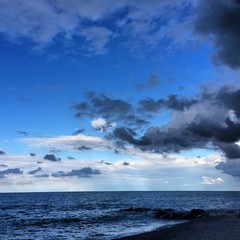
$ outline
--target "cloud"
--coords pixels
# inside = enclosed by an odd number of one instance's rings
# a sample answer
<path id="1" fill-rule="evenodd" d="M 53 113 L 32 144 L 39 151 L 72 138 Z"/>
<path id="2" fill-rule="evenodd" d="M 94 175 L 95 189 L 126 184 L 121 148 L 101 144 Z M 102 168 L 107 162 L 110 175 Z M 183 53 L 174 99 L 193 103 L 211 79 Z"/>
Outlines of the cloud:
<path id="1" fill-rule="evenodd" d="M 186 98 L 175 95 L 171 95 L 164 99 L 154 100 L 150 98 L 140 100 L 136 106 L 123 99 L 110 97 L 103 94 L 97 94 L 93 92 L 87 94 L 87 101 L 73 104 L 73 108 L 78 112 L 74 115 L 79 119 L 84 117 L 95 118 L 92 121 L 92 126 L 99 130 L 103 131 L 107 128 L 116 126 L 116 124 L 129 126 L 130 125 L 138 128 L 147 125 L 152 118 L 153 118 L 152 113 L 156 114 L 161 109 L 165 108 L 174 110 L 183 111 L 191 107 L 192 105 L 197 104 L 197 99 Z"/>
<path id="2" fill-rule="evenodd" d="M 107 162 L 106 163 L 103 159 L 102 161 L 101 159 L 100 164 L 111 165 L 113 165 L 113 163 Z"/>
<path id="3" fill-rule="evenodd" d="M 159 86 L 160 83 L 156 75 L 154 74 L 152 74 L 146 83 L 140 83 L 135 85 L 135 89 L 139 90 L 150 89 L 157 88 L 155 87 Z"/>
<path id="4" fill-rule="evenodd" d="M 208 1 L 206 0 L 201 2 L 201 3 L 196 10 L 197 17 L 195 23 L 195 31 L 204 37 L 209 37 L 213 43 L 214 49 L 214 54 L 213 58 L 215 62 L 223 64 L 235 69 L 240 67 L 240 34 L 239 30 L 240 26 L 240 5 L 239 1 L 235 0 L 226 1 L 224 0 L 216 0 Z"/>
<path id="5" fill-rule="evenodd" d="M 0 155 L 5 155 L 6 153 L 4 151 L 0 150 Z"/>
<path id="6" fill-rule="evenodd" d="M 0 167 L 8 167 L 8 166 L 4 164 L 0 164 Z"/>
<path id="7" fill-rule="evenodd" d="M 167 99 L 162 99 L 154 100 L 151 98 L 144 99 L 139 101 L 138 106 L 139 104 L 138 111 L 143 112 L 156 113 L 160 110 L 164 108 L 166 108 L 174 110 L 182 111 L 191 107 L 192 105 L 197 104 L 198 100 L 196 99 L 186 99 L 188 98 L 179 97 L 176 95 L 169 95 Z"/>
<path id="8" fill-rule="evenodd" d="M 100 170 L 96 170 L 98 169 L 93 170 L 93 169 L 89 167 L 87 167 L 80 169 L 76 170 L 72 170 L 69 172 L 65 173 L 62 171 L 56 172 L 58 173 L 53 173 L 52 176 L 55 177 L 74 177 L 72 176 L 81 177 L 90 177 L 92 175 L 99 175 L 101 174 Z"/>
<path id="9" fill-rule="evenodd" d="M 61 162 L 43 161 L 41 165 L 43 170 L 33 175 L 28 174 L 29 171 L 36 170 L 39 166 L 36 161 L 43 159 L 39 154 L 34 160 L 30 155 L 12 155 L 2 156 L 2 159 L 7 161 L 9 168 L 20 168 L 25 174 L 6 175 L 1 180 L 1 188 L 3 192 L 17 191 L 28 191 L 31 189 L 38 191 L 49 191 L 70 190 L 74 191 L 101 190 L 125 190 L 127 185 L 127 190 L 153 190 L 160 187 L 163 190 L 180 188 L 186 191 L 185 183 L 192 183 L 190 190 L 204 190 L 204 185 L 201 185 L 199 181 L 191 182 L 194 177 L 199 179 L 203 176 L 216 176 L 215 165 L 225 159 L 222 155 L 218 153 L 199 158 L 195 157 L 186 157 L 175 154 L 160 154 L 148 152 L 132 146 L 127 146 L 126 151 L 124 155 L 118 155 L 113 164 L 102 164 L 98 154 L 93 160 L 76 157 L 75 161 L 64 158 Z M 225 177 L 229 180 L 222 185 L 220 189 L 228 189 L 230 184 L 232 188 L 239 187 L 237 183 L 234 179 Z M 89 165 L 92 170 L 76 172 L 71 170 L 80 170 L 84 168 L 89 168 Z M 90 174 L 95 170 L 100 170 L 100 174 Z M 51 175 L 55 173 L 59 173 L 59 178 Z M 165 181 L 169 181 L 169 185 L 165 188 Z M 131 165 L 123 165 L 124 161 Z M 78 183 L 81 178 L 81 184 Z M 108 158 L 103 160 L 106 162 Z"/>
<path id="10" fill-rule="evenodd" d="M 4 178 L 6 176 L 4 175 L 14 174 L 18 175 L 23 173 L 23 171 L 22 171 L 18 168 L 9 168 L 9 169 L 1 171 L 0 172 L 0 178 Z"/>
<path id="11" fill-rule="evenodd" d="M 205 185 L 221 184 L 224 182 L 222 178 L 218 177 L 219 178 L 213 178 L 205 176 L 202 177 L 202 181 L 201 183 Z"/>
<path id="12" fill-rule="evenodd" d="M 125 166 L 129 166 L 130 164 L 131 163 L 124 161 L 126 162 L 123 162 L 124 167 Z"/>
<path id="13" fill-rule="evenodd" d="M 63 42 L 78 41 L 81 50 L 87 50 L 96 54 L 104 54 L 107 50 L 107 45 L 109 41 L 117 38 L 117 40 L 123 42 L 122 46 L 127 46 L 132 50 L 137 48 L 142 50 L 144 45 L 149 47 L 143 49 L 150 49 L 157 46 L 160 41 L 165 38 L 174 39 L 178 43 L 185 37 L 181 37 L 186 30 L 184 22 L 186 22 L 183 12 L 192 5 L 192 1 L 188 0 L 172 1 L 140 1 L 136 0 L 130 1 L 120 1 L 102 0 L 100 5 L 98 0 L 83 1 L 71 0 L 67 2 L 60 0 L 50 1 L 46 0 L 30 2 L 26 0 L 12 0 L 1 4 L 0 15 L 0 32 L 9 38 L 14 42 L 20 39 L 28 39 L 39 46 L 43 47 L 52 43 L 56 40 L 62 40 Z M 181 32 L 181 34 L 175 34 L 176 31 Z M 83 41 L 78 40 L 83 37 Z M 178 22 L 181 18 L 181 24 Z M 105 24 L 111 22 L 111 24 Z"/>
<path id="14" fill-rule="evenodd" d="M 136 139 L 132 136 L 136 134 L 135 133 L 132 129 L 126 128 L 116 128 L 113 132 L 114 137 L 126 142 L 133 144 L 137 146 L 146 146 L 151 144 L 150 139 L 149 139 L 145 136 L 144 136 L 140 139 Z"/>
<path id="15" fill-rule="evenodd" d="M 106 46 L 109 41 L 112 34 L 112 32 L 106 28 L 104 27 L 97 27 L 93 26 L 95 27 L 89 27 L 81 30 L 80 35 L 85 37 L 87 46 L 86 47 L 87 50 L 96 54 L 102 54 L 106 53 L 107 50 L 105 46 Z"/>
<path id="16" fill-rule="evenodd" d="M 226 162 L 220 162 L 216 167 L 216 169 L 222 170 L 222 172 L 230 175 L 236 177 L 240 177 L 240 159 L 233 159 L 229 160 L 226 160 Z"/>
<path id="17" fill-rule="evenodd" d="M 25 131 L 18 131 L 16 132 L 20 135 L 25 135 L 25 136 L 29 134 Z"/>
<path id="18" fill-rule="evenodd" d="M 49 176 L 49 174 L 41 174 L 39 175 L 34 175 L 34 177 L 39 178 L 48 178 Z"/>
<path id="19" fill-rule="evenodd" d="M 39 167 L 35 170 L 32 170 L 28 172 L 28 174 L 33 175 L 43 170 L 41 169 L 43 168 Z"/>
<path id="20" fill-rule="evenodd" d="M 148 122 L 140 116 L 142 114 L 137 114 L 134 109 L 132 105 L 127 101 L 118 98 L 114 98 L 103 94 L 97 94 L 93 92 L 87 94 L 87 101 L 74 104 L 73 107 L 77 112 L 74 116 L 80 119 L 84 117 L 94 118 L 93 123 L 95 127 L 100 124 L 105 127 L 98 130 L 105 130 L 106 127 L 115 127 L 116 121 L 120 121 L 125 124 L 137 125 L 139 126 L 144 125 Z"/>
<path id="21" fill-rule="evenodd" d="M 229 159 L 233 159 L 240 158 L 240 148 L 237 144 L 233 143 L 218 143 L 219 148 L 224 152 L 226 157 Z"/>
<path id="22" fill-rule="evenodd" d="M 112 98 L 105 95 L 102 95 L 98 96 L 96 95 L 90 98 L 94 108 L 98 111 L 98 113 L 106 116 L 106 118 L 109 118 L 110 115 L 114 115 L 114 114 L 118 115 L 125 114 L 130 111 L 131 111 L 132 105 L 126 101 L 119 99 Z"/>
<path id="23" fill-rule="evenodd" d="M 95 118 L 97 119 L 93 119 L 91 122 L 92 127 L 100 131 L 104 131 L 102 130 L 105 129 L 107 125 L 107 123 L 105 119 L 103 118 Z"/>
<path id="24" fill-rule="evenodd" d="M 240 94 L 238 89 L 233 89 L 226 87 L 224 87 L 218 90 L 210 92 L 205 92 L 200 94 L 194 98 L 190 99 L 182 99 L 177 96 L 166 100 L 156 101 L 149 99 L 140 102 L 141 107 L 153 112 L 157 112 L 160 106 L 164 106 L 165 105 L 172 108 L 171 119 L 168 123 L 162 126 L 149 127 L 142 136 L 139 137 L 139 132 L 135 132 L 130 128 L 116 128 L 113 132 L 113 136 L 117 141 L 121 141 L 128 144 L 146 151 L 152 151 L 158 153 L 177 153 L 183 150 L 190 150 L 196 148 L 204 148 L 217 150 L 221 150 L 228 159 L 240 158 L 240 147 L 236 144 L 240 139 L 240 129 L 239 102 Z M 175 102 L 176 98 L 179 101 Z M 151 115 L 156 117 L 158 115 Z"/>
<path id="25" fill-rule="evenodd" d="M 75 136 L 83 133 L 84 131 L 84 129 L 79 129 L 75 131 L 74 132 L 72 135 Z"/>
<path id="26" fill-rule="evenodd" d="M 54 148 L 64 150 L 70 150 L 78 148 L 79 146 L 83 146 L 94 149 L 99 149 L 99 150 L 103 149 L 107 149 L 112 146 L 112 143 L 108 140 L 98 137 L 94 136 L 90 136 L 79 134 L 78 135 L 72 136 L 63 136 L 44 138 L 23 138 L 19 140 L 20 142 L 28 144 L 31 146 L 36 147 L 43 148 L 41 147 L 48 148 Z"/>
<path id="27" fill-rule="evenodd" d="M 75 148 L 78 150 L 81 151 L 89 150 L 93 150 L 91 149 L 93 148 L 87 147 L 83 145 L 83 146 Z"/>
<path id="28" fill-rule="evenodd" d="M 53 154 L 46 154 L 44 157 L 45 160 L 54 161 L 54 162 L 59 161 L 62 159 L 58 158 Z"/>
<path id="29" fill-rule="evenodd" d="M 106 132 L 107 130 L 116 126 L 116 124 L 114 123 L 107 122 L 106 119 L 102 118 L 96 118 L 92 120 L 91 123 L 92 127 L 97 130 L 101 132 Z"/>

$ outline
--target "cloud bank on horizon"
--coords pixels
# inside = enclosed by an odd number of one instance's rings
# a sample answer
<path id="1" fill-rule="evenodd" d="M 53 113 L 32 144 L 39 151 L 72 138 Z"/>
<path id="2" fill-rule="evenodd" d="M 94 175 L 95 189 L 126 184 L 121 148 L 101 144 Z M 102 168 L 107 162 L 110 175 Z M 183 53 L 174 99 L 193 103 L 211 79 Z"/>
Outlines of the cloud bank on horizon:
<path id="1" fill-rule="evenodd" d="M 239 190 L 237 183 L 240 176 L 240 38 L 240 2 L 236 0 L 207 0 L 151 1 L 125 0 L 116 2 L 105 0 L 100 2 L 95 0 L 85 1 L 69 0 L 6 1 L 0 0 L 0 46 L 4 50 L 2 58 L 6 60 L 3 66 L 4 71 L 1 76 L 4 93 L 0 100 L 4 104 L 13 96 L 17 96 L 18 102 L 10 101 L 9 107 L 3 106 L 1 110 L 11 117 L 11 130 L 5 131 L 10 117 L 4 116 L 0 128 L 2 135 L 0 141 L 0 180 L 4 187 L 1 191 L 7 191 L 8 186 L 12 186 L 12 191 L 18 190 L 18 186 L 24 186 L 26 191 L 31 191 L 36 186 L 42 191 L 46 182 L 50 181 L 53 185 L 48 189 L 81 190 L 124 190 L 123 185 L 130 180 L 134 183 L 125 190 L 153 190 L 163 189 L 180 190 L 199 190 L 210 189 Z M 16 67 L 15 73 L 10 69 Z"/>

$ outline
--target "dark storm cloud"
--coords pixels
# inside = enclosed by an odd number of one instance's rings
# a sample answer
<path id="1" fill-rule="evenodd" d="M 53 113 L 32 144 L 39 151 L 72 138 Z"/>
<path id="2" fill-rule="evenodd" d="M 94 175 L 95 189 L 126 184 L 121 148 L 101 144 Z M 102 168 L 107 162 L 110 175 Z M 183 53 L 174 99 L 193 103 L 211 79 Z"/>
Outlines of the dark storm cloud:
<path id="1" fill-rule="evenodd" d="M 56 157 L 54 154 L 46 154 L 44 157 L 45 160 L 54 161 L 60 161 L 61 159 Z"/>
<path id="2" fill-rule="evenodd" d="M 218 103 L 219 104 L 223 105 L 226 108 L 233 110 L 238 117 L 240 117 L 240 89 L 234 90 L 236 91 L 232 91 L 227 87 L 223 87 L 218 93 L 216 99 Z"/>
<path id="3" fill-rule="evenodd" d="M 164 101 L 160 100 L 156 100 L 156 101 L 150 98 L 146 98 L 148 99 L 140 100 L 139 102 L 139 106 L 138 111 L 143 112 L 150 112 L 155 113 L 159 111 L 164 105 Z"/>
<path id="4" fill-rule="evenodd" d="M 240 67 L 240 9 L 240 2 L 236 0 L 231 0 L 227 1 L 221 0 L 212 0 L 210 1 L 206 0 L 201 2 L 200 6 L 197 9 L 197 18 L 195 24 L 195 28 L 196 32 L 204 36 L 210 36 L 213 40 L 215 51 L 214 60 L 221 63 L 225 64 L 232 68 L 236 68 Z"/>
<path id="5" fill-rule="evenodd" d="M 137 146 L 146 146 L 151 144 L 150 139 L 145 136 L 141 137 L 140 139 L 136 139 L 133 137 L 135 134 L 135 133 L 132 129 L 126 128 L 116 128 L 113 132 L 114 137 L 121 140 Z"/>
<path id="6" fill-rule="evenodd" d="M 191 107 L 192 105 L 197 104 L 197 99 L 186 98 L 175 95 L 171 95 L 164 99 L 155 100 L 151 98 L 144 99 L 140 100 L 136 106 L 124 100 L 118 98 L 114 98 L 107 96 L 103 94 L 98 94 L 91 92 L 86 94 L 87 99 L 86 102 L 77 103 L 72 106 L 77 112 L 75 115 L 76 118 L 81 118 L 86 117 L 95 118 L 100 117 L 106 119 L 108 124 L 106 125 L 107 129 L 112 128 L 112 122 L 120 123 L 120 125 L 131 126 L 133 129 L 145 126 L 149 124 L 149 120 L 153 118 L 152 114 L 155 113 L 156 114 L 161 108 L 165 108 L 179 111 L 183 111 Z"/>
<path id="7" fill-rule="evenodd" d="M 89 167 L 86 167 L 81 169 L 75 170 L 71 170 L 71 171 L 66 173 L 62 171 L 56 172 L 58 173 L 53 173 L 52 176 L 55 177 L 70 177 L 74 176 L 79 177 L 90 177 L 92 175 L 97 175 L 101 174 L 100 170 L 95 169 L 95 170 Z"/>
<path id="8" fill-rule="evenodd" d="M 227 117 L 224 123 L 220 123 L 210 118 L 200 118 L 202 119 L 195 118 L 192 122 L 181 125 L 175 128 L 170 128 L 166 131 L 160 128 L 150 128 L 146 131 L 145 136 L 150 139 L 152 144 L 146 148 L 158 152 L 178 152 L 182 150 L 189 150 L 193 148 L 206 148 L 208 143 L 212 143 L 214 147 L 222 150 L 227 158 L 231 159 L 240 157 L 240 148 L 236 145 L 233 144 L 240 139 L 240 123 L 235 123 L 228 118 Z"/>
<path id="9" fill-rule="evenodd" d="M 101 95 L 99 96 L 95 96 L 92 98 L 91 99 L 92 104 L 94 109 L 97 109 L 98 113 L 102 115 L 103 117 L 108 118 L 109 118 L 109 116 L 117 114 L 117 115 L 126 114 L 126 113 L 131 111 L 132 109 L 132 108 L 131 104 L 125 101 L 124 100 L 111 98 L 105 95 Z"/>
<path id="10" fill-rule="evenodd" d="M 123 162 L 124 167 L 125 166 L 129 166 L 131 164 L 129 163 L 125 161 L 126 162 Z"/>
<path id="11" fill-rule="evenodd" d="M 193 148 L 205 147 L 206 143 L 206 140 L 201 138 L 202 137 L 192 134 L 188 129 L 188 124 L 184 125 L 183 125 L 176 128 L 169 128 L 168 130 L 164 130 L 160 128 L 156 127 L 152 127 L 147 130 L 144 135 L 146 137 L 151 140 L 151 145 L 146 146 L 144 150 L 149 150 L 153 151 L 157 153 L 165 153 L 174 152 L 178 153 L 182 150 L 189 150 Z"/>
<path id="12" fill-rule="evenodd" d="M 22 171 L 18 168 L 11 168 L 13 169 L 9 169 L 1 171 L 0 172 L 0 178 L 4 178 L 6 176 L 4 175 L 15 174 L 19 175 L 23 173 L 23 171 Z"/>
<path id="13" fill-rule="evenodd" d="M 218 143 L 219 148 L 223 151 L 228 159 L 233 159 L 240 158 L 240 148 L 237 144 L 233 143 L 229 144 L 223 143 Z"/>
<path id="14" fill-rule="evenodd" d="M 83 102 L 74 104 L 74 109 L 78 111 L 79 116 L 92 116 L 93 114 L 92 110 L 95 110 L 95 113 L 102 116 L 106 118 L 108 118 L 114 114 L 117 114 L 118 116 L 122 114 L 126 114 L 127 112 L 131 111 L 131 104 L 123 100 L 109 97 L 103 94 L 99 95 L 93 93 L 89 93 L 87 94 L 88 100 L 88 102 Z"/>
<path id="15" fill-rule="evenodd" d="M 233 122 L 229 117 L 227 117 L 224 123 L 220 123 L 211 119 L 201 119 L 200 121 L 194 122 L 191 123 L 188 128 L 193 134 L 201 137 L 209 139 L 213 138 L 217 141 L 225 143 L 232 143 L 238 141 L 240 137 L 240 124 L 238 123 Z"/>
<path id="16" fill-rule="evenodd" d="M 152 74 L 148 80 L 147 82 L 141 83 L 135 85 L 135 89 L 137 90 L 152 89 L 157 87 L 160 83 L 156 75 L 154 74 Z"/>
<path id="17" fill-rule="evenodd" d="M 5 155 L 6 153 L 4 151 L 0 150 L 0 155 Z"/>
<path id="18" fill-rule="evenodd" d="M 140 126 L 148 123 L 147 119 L 142 118 L 140 114 L 137 114 L 133 106 L 128 102 L 124 100 L 117 98 L 110 97 L 106 95 L 102 94 L 97 94 L 93 92 L 86 93 L 86 102 L 82 102 L 74 104 L 73 107 L 77 112 L 75 115 L 76 118 L 81 118 L 85 117 L 96 118 L 100 117 L 106 119 L 108 123 L 108 127 L 112 127 L 111 122 L 120 121 L 126 124 Z"/>
<path id="19" fill-rule="evenodd" d="M 33 175 L 37 173 L 38 172 L 42 171 L 42 169 L 43 168 L 39 167 L 35 170 L 29 171 L 28 174 Z"/>
<path id="20" fill-rule="evenodd" d="M 235 177 L 240 177 L 240 159 L 235 159 L 231 160 L 227 160 L 226 162 L 222 162 L 217 165 L 216 168 L 217 169 L 221 170 L 225 173 Z"/>
<path id="21" fill-rule="evenodd" d="M 191 106 L 197 103 L 198 101 L 196 99 L 192 99 L 180 98 L 176 95 L 170 95 L 166 101 L 165 99 L 165 105 L 170 109 L 172 109 L 182 111 L 189 108 Z"/>
<path id="22" fill-rule="evenodd" d="M 196 97 L 186 98 L 175 95 L 171 95 L 164 99 L 160 98 L 157 100 L 150 98 L 140 100 L 136 106 L 120 99 L 116 99 L 103 95 L 99 95 L 93 92 L 88 94 L 87 106 L 90 108 L 81 112 L 81 115 L 89 116 L 93 117 L 93 113 L 98 116 L 108 118 L 107 120 L 113 120 L 117 123 L 117 127 L 113 127 L 113 130 L 106 137 L 114 141 L 115 149 L 117 154 L 119 149 L 125 149 L 128 144 L 145 151 L 149 151 L 157 153 L 166 153 L 179 152 L 183 150 L 190 150 L 196 148 L 209 148 L 222 151 L 229 160 L 240 158 L 240 147 L 236 144 L 240 139 L 240 89 L 233 90 L 233 87 L 224 87 L 216 91 L 211 91 L 206 88 Z M 158 117 L 157 113 L 163 108 L 171 110 L 172 116 L 171 120 L 165 125 L 158 127 L 150 127 L 141 135 L 143 129 L 139 130 L 139 126 L 144 126 L 152 117 Z M 144 123 L 137 125 L 137 121 L 146 121 Z M 58 173 L 61 175 L 66 176 L 66 173 Z M 80 104 L 81 108 L 85 105 Z M 75 110 L 79 109 L 78 105 Z"/>
<path id="23" fill-rule="evenodd" d="M 37 155 L 34 153 L 30 153 L 30 157 L 31 156 L 33 157 Z"/>
<path id="24" fill-rule="evenodd" d="M 189 108 L 190 107 L 198 102 L 197 99 L 193 99 L 181 98 L 176 95 L 171 95 L 166 99 L 164 99 L 154 100 L 150 98 L 144 99 L 145 100 L 140 100 L 138 104 L 139 104 L 138 111 L 143 112 L 147 112 L 154 113 L 158 112 L 161 108 L 166 108 L 174 110 L 182 111 Z"/>
<path id="25" fill-rule="evenodd" d="M 240 118 L 239 114 L 240 110 L 240 90 L 231 90 L 225 87 L 215 92 L 205 92 L 200 94 L 194 99 L 182 99 L 178 97 L 170 97 L 166 100 L 156 101 L 148 99 L 139 103 L 143 109 L 154 112 L 164 105 L 174 108 L 174 115 L 170 122 L 160 127 L 149 127 L 141 137 L 129 128 L 116 128 L 113 132 L 113 138 L 115 138 L 117 143 L 121 143 L 119 146 L 125 142 L 141 149 L 161 153 L 179 152 L 183 150 L 190 150 L 194 148 L 210 148 L 220 150 L 225 154 L 226 158 L 231 159 L 240 158 L 240 147 L 236 144 L 234 144 L 240 140 Z M 179 101 L 174 101 L 179 98 Z"/>

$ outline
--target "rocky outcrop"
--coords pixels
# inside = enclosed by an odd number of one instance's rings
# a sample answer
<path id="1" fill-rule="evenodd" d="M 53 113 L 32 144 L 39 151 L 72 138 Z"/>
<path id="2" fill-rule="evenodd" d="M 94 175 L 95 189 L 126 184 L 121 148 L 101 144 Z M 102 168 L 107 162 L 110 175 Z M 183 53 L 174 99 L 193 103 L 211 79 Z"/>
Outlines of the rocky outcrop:
<path id="1" fill-rule="evenodd" d="M 177 211 L 173 209 L 159 209 L 154 212 L 154 216 L 157 218 L 163 219 L 174 220 L 190 220 L 198 218 L 208 217 L 209 215 L 209 213 L 202 209 L 193 209 L 190 211 Z"/>
<path id="2" fill-rule="evenodd" d="M 120 211 L 127 212 L 148 212 L 152 210 L 153 209 L 147 208 L 137 208 L 129 207 L 131 208 L 123 209 Z"/>
<path id="3" fill-rule="evenodd" d="M 168 209 L 157 209 L 141 208 L 131 208 L 133 207 L 129 208 L 121 210 L 121 211 L 126 212 L 148 212 L 152 213 L 155 218 L 171 220 L 192 220 L 197 218 L 201 218 L 208 217 L 210 213 L 202 209 L 193 209 L 190 211 L 178 211 L 170 208 Z"/>

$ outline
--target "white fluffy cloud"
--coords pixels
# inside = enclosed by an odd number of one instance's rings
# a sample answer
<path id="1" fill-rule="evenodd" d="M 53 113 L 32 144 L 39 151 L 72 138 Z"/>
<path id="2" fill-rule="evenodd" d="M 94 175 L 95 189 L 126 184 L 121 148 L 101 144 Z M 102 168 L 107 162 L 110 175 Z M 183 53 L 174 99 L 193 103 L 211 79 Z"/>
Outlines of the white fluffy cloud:
<path id="1" fill-rule="evenodd" d="M 97 129 L 106 127 L 107 125 L 107 121 L 103 118 L 96 118 L 92 120 L 91 123 L 92 127 Z"/>
<path id="2" fill-rule="evenodd" d="M 201 183 L 205 185 L 220 184 L 222 184 L 224 182 L 222 178 L 221 177 L 215 178 L 204 176 L 202 177 L 202 181 Z"/>
<path id="3" fill-rule="evenodd" d="M 107 122 L 106 119 L 102 118 L 96 118 L 92 120 L 91 123 L 92 127 L 97 130 L 103 132 L 104 132 L 109 128 L 116 127 L 116 123 L 112 122 L 114 123 Z"/>

